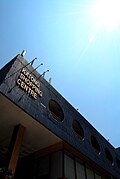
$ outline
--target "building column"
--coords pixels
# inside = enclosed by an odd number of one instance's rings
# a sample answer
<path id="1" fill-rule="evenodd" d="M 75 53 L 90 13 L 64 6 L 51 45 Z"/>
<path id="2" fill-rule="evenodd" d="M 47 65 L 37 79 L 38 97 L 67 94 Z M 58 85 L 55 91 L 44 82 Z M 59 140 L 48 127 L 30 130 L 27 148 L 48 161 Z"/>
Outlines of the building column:
<path id="1" fill-rule="evenodd" d="M 9 172 L 13 175 L 10 177 L 14 178 L 14 175 L 16 168 L 19 156 L 21 144 L 22 142 L 25 130 L 25 127 L 20 124 L 16 126 L 15 127 L 13 131 L 13 134 L 11 139 L 10 144 L 8 148 L 7 163 L 8 174 Z M 9 174 L 7 175 L 6 175 L 5 179 L 8 179 L 9 178 Z"/>

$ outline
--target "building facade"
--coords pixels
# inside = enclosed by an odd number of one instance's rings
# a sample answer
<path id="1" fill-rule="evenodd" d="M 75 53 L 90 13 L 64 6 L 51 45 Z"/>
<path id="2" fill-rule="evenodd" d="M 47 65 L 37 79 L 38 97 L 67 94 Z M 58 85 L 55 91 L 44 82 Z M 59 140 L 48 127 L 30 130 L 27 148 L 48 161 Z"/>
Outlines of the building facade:
<path id="1" fill-rule="evenodd" d="M 0 178 L 31 179 L 114 179 L 120 179 L 120 148 L 115 149 L 88 121 L 69 103 L 53 88 L 51 84 L 44 79 L 43 75 L 38 73 L 32 66 L 32 62 L 28 63 L 22 55 L 18 55 L 14 58 L 0 70 L 0 133 L 1 131 L 0 140 Z"/>

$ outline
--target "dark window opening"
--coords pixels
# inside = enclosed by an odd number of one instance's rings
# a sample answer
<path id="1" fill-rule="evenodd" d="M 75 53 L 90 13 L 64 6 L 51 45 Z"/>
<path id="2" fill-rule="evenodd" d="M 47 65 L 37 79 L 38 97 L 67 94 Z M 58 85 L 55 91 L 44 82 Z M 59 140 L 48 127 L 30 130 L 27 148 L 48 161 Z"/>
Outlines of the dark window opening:
<path id="1" fill-rule="evenodd" d="M 77 120 L 73 120 L 73 121 L 72 125 L 74 130 L 78 137 L 82 140 L 84 137 L 84 131 L 82 127 L 78 121 Z"/>
<path id="2" fill-rule="evenodd" d="M 53 117 L 58 121 L 61 122 L 64 120 L 64 114 L 61 107 L 60 106 L 56 101 L 52 100 L 50 100 L 49 103 L 49 108 Z"/>
<path id="3" fill-rule="evenodd" d="M 116 159 L 117 165 L 120 170 L 120 161 L 117 157 Z"/>
<path id="4" fill-rule="evenodd" d="M 107 149 L 109 148 L 105 148 L 105 154 L 108 160 L 111 164 L 112 166 L 113 164 L 113 159 L 111 154 L 109 150 Z"/>
<path id="5" fill-rule="evenodd" d="M 100 146 L 96 138 L 92 135 L 91 138 L 91 143 L 93 147 L 94 148 L 96 153 L 99 154 L 100 154 Z"/>

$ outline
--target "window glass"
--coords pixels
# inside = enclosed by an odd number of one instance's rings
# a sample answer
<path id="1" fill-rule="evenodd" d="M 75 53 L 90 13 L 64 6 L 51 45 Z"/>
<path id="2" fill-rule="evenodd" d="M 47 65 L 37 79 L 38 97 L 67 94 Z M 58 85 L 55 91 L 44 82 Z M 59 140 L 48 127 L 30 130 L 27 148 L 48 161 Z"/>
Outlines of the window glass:
<path id="1" fill-rule="evenodd" d="M 100 146 L 95 136 L 91 135 L 91 142 L 92 146 L 97 154 L 100 154 Z"/>
<path id="2" fill-rule="evenodd" d="M 105 151 L 106 157 L 111 164 L 113 165 L 113 159 L 111 154 L 108 148 L 105 148 Z"/>
<path id="3" fill-rule="evenodd" d="M 42 177 L 46 177 L 49 173 L 49 156 L 43 156 L 45 157 L 40 157 L 37 162 L 38 162 L 37 167 L 37 172 L 36 173 L 37 177 L 40 177 L 38 178 Z"/>
<path id="4" fill-rule="evenodd" d="M 75 132 L 80 139 L 83 139 L 84 137 L 84 131 L 82 127 L 78 121 L 77 120 L 73 120 L 73 121 L 72 125 Z"/>
<path id="5" fill-rule="evenodd" d="M 82 164 L 77 161 L 76 162 L 76 171 L 77 179 L 85 179 L 85 169 L 83 165 L 84 164 Z"/>
<path id="6" fill-rule="evenodd" d="M 101 179 L 101 176 L 100 175 L 95 173 L 95 179 Z"/>
<path id="7" fill-rule="evenodd" d="M 94 174 L 92 169 L 87 167 L 86 168 L 87 178 L 90 179 L 94 179 Z"/>
<path id="8" fill-rule="evenodd" d="M 68 179 L 75 179 L 75 171 L 74 164 L 74 160 L 65 154 L 64 157 L 64 161 L 65 173 L 65 177 Z"/>
<path id="9" fill-rule="evenodd" d="M 51 155 L 51 173 L 50 171 L 51 175 L 51 179 L 54 179 L 62 177 L 63 170 L 62 172 L 63 168 L 63 163 L 62 159 L 63 161 L 63 156 L 62 151 L 58 151 L 60 152 L 56 152 Z"/>
<path id="10" fill-rule="evenodd" d="M 49 110 L 50 110 L 52 115 L 57 121 L 62 122 L 64 119 L 64 114 L 62 109 L 58 103 L 54 100 L 51 99 L 49 102 Z"/>
<path id="11" fill-rule="evenodd" d="M 117 157 L 116 159 L 117 165 L 120 170 L 120 161 Z"/>

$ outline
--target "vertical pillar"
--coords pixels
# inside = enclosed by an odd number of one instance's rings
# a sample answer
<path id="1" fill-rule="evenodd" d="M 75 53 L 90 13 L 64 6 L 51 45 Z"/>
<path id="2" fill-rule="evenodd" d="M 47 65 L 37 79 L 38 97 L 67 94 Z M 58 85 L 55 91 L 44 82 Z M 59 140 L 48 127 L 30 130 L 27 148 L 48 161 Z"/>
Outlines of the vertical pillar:
<path id="1" fill-rule="evenodd" d="M 20 124 L 16 126 L 15 126 L 11 140 L 8 150 L 8 154 L 7 159 L 8 164 L 7 165 L 8 171 L 11 171 L 13 174 L 13 178 L 14 176 L 14 175 L 16 168 L 19 156 L 20 150 L 21 145 L 23 137 L 25 131 L 25 127 Z M 6 179 L 8 179 L 9 178 L 7 174 L 5 178 Z"/>

